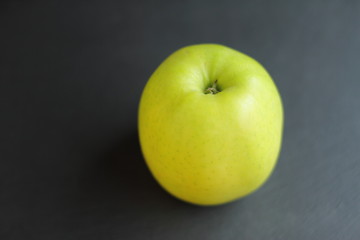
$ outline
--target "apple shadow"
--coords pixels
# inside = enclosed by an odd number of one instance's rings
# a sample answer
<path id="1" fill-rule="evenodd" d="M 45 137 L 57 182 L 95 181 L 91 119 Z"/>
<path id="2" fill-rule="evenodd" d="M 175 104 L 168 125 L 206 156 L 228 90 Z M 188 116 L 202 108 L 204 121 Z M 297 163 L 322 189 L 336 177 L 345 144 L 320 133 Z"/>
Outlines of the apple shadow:
<path id="1" fill-rule="evenodd" d="M 141 152 L 137 131 L 133 130 L 107 148 L 103 153 L 98 156 L 79 182 L 78 190 L 77 194 L 78 204 L 86 207 L 96 208 L 100 206 L 105 206 L 105 210 L 116 212 L 118 210 L 127 211 L 133 208 L 140 209 L 145 213 L 150 209 L 157 209 L 169 207 L 175 207 L 196 208 L 198 207 L 183 202 L 169 195 L 156 181 L 151 174 L 145 162 Z"/>

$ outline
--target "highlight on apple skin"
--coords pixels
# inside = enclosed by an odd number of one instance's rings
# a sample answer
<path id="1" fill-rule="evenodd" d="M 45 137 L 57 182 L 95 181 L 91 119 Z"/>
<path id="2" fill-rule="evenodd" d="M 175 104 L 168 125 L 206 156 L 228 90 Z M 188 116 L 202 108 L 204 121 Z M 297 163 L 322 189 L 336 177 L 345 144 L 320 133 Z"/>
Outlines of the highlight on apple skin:
<path id="1" fill-rule="evenodd" d="M 139 135 L 142 152 L 149 170 L 160 185 L 168 192 L 177 198 L 190 203 L 205 206 L 218 205 L 233 201 L 254 192 L 268 179 L 275 166 L 280 151 L 283 125 L 283 110 L 280 95 L 270 75 L 259 63 L 250 57 L 226 46 L 215 44 L 200 44 L 181 48 L 169 56 L 154 72 L 145 86 L 140 100 L 138 121 Z"/>

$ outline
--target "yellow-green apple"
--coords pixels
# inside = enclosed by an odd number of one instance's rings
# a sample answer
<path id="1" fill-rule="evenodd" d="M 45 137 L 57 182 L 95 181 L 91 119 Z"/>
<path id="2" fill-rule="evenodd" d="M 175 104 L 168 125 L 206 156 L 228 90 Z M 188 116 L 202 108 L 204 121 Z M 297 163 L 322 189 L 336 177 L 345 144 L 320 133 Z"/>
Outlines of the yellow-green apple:
<path id="1" fill-rule="evenodd" d="M 269 74 L 257 61 L 246 55 L 228 47 L 215 44 L 201 44 L 184 47 L 173 53 L 157 68 L 147 83 L 141 97 L 139 109 L 139 134 L 142 152 L 151 172 L 160 185 L 172 195 L 187 202 L 199 205 L 214 205 L 226 203 L 247 195 L 260 187 L 268 178 L 276 164 L 281 144 L 283 121 L 282 103 L 277 89 Z"/>

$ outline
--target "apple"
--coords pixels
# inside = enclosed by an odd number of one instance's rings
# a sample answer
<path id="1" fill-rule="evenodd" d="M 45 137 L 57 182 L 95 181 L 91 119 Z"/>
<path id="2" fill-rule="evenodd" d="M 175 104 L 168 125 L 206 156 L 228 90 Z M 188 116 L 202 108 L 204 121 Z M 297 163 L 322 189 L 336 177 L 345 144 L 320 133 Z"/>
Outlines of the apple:
<path id="1" fill-rule="evenodd" d="M 154 177 L 163 188 L 178 199 L 198 205 L 216 205 L 226 203 L 250 194 L 261 186 L 268 178 L 276 163 L 280 149 L 283 125 L 283 110 L 280 95 L 268 72 L 255 60 L 244 54 L 225 46 L 214 44 L 200 44 L 181 48 L 168 57 L 154 72 L 145 86 L 140 100 L 138 121 L 140 144 L 147 165 Z"/>

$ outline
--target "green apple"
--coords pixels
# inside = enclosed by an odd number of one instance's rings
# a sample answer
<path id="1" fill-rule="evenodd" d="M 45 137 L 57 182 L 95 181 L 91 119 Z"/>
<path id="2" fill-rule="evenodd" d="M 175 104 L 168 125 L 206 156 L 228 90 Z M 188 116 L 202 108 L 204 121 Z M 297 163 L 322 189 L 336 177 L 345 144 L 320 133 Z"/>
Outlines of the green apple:
<path id="1" fill-rule="evenodd" d="M 226 203 L 247 195 L 260 187 L 268 178 L 276 164 L 281 144 L 283 121 L 283 113 L 281 99 L 275 85 L 267 71 L 254 59 L 233 49 L 218 44 L 201 44 L 182 48 L 171 55 L 157 68 L 147 83 L 141 97 L 139 109 L 139 134 L 142 152 L 150 171 L 162 187 L 174 196 L 184 201 L 199 205 L 214 205 Z"/>

